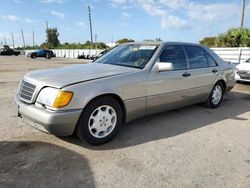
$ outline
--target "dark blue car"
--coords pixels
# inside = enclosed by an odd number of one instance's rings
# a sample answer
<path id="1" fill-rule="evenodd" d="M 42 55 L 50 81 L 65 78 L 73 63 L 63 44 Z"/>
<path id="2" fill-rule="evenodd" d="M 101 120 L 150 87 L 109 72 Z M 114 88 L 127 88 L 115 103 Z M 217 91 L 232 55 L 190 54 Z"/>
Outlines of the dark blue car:
<path id="1" fill-rule="evenodd" d="M 55 53 L 54 52 L 50 50 L 41 49 L 33 52 L 30 52 L 27 56 L 31 58 L 43 57 L 47 59 L 50 59 L 52 57 L 56 57 Z"/>

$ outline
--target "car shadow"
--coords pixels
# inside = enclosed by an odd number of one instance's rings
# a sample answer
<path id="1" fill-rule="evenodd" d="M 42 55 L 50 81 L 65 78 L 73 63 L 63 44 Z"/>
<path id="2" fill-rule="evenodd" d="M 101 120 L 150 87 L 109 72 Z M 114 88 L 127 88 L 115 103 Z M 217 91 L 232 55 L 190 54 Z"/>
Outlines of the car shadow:
<path id="1" fill-rule="evenodd" d="M 2 141 L 0 144 L 0 183 L 1 187 L 95 187 L 95 183 L 93 177 L 90 167 L 88 163 L 88 160 L 81 155 L 62 147 L 57 146 L 49 143 L 39 142 L 19 142 L 15 141 L 11 142 L 6 141 Z"/>
<path id="2" fill-rule="evenodd" d="M 94 150 L 109 150 L 122 148 L 129 147 L 153 141 L 172 137 L 197 129 L 222 121 L 228 119 L 234 119 L 239 121 L 237 122 L 248 120 L 238 116 L 250 111 L 250 94 L 247 94 L 235 92 L 231 92 L 225 95 L 222 103 L 220 107 L 216 109 L 212 109 L 206 108 L 201 105 L 195 105 L 174 110 L 142 118 L 134 121 L 123 126 L 118 135 L 110 142 L 106 144 L 99 146 L 91 146 L 87 144 L 80 141 L 74 136 L 61 138 L 64 140 L 71 143 Z"/>

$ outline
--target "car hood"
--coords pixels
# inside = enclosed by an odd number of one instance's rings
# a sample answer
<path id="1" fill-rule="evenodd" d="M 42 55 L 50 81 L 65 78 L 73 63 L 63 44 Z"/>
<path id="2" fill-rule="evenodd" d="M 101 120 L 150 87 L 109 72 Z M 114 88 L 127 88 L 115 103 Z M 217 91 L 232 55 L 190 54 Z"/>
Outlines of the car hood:
<path id="1" fill-rule="evenodd" d="M 240 70 L 249 71 L 250 71 L 250 63 L 242 63 L 236 66 L 236 68 Z"/>
<path id="2" fill-rule="evenodd" d="M 39 84 L 43 84 L 45 86 L 50 86 L 60 88 L 70 85 L 83 82 L 88 81 L 105 78 L 119 75 L 124 74 L 135 71 L 138 71 L 138 69 L 127 67 L 113 65 L 96 63 L 88 63 L 90 64 L 73 65 L 57 68 L 48 69 L 35 71 L 30 72 L 25 75 L 25 79 L 30 81 L 34 83 L 39 82 Z"/>

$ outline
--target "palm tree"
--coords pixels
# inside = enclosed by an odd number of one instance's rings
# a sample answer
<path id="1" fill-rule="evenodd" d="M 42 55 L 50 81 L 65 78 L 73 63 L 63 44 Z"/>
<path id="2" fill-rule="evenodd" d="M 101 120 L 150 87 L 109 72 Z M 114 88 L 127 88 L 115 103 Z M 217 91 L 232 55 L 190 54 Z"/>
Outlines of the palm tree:
<path id="1" fill-rule="evenodd" d="M 242 0 L 242 10 L 241 23 L 241 28 L 242 28 L 244 24 L 244 20 L 245 6 L 245 0 Z"/>

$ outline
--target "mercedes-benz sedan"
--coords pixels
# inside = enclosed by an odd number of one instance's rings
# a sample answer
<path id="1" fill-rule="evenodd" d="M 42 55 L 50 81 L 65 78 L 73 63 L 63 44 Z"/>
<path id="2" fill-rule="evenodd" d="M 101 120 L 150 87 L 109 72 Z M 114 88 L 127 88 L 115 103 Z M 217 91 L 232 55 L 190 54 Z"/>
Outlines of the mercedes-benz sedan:
<path id="1" fill-rule="evenodd" d="M 37 129 L 60 136 L 67 136 L 76 133 L 81 140 L 84 140 L 93 145 L 99 145 L 108 142 L 116 135 L 123 124 L 137 118 L 148 115 L 197 103 L 202 103 L 211 108 L 217 108 L 221 103 L 224 93 L 230 91 L 235 85 L 235 74 L 234 67 L 226 63 L 207 47 L 195 44 L 171 42 L 164 43 L 129 43 L 118 46 L 108 52 L 93 63 L 80 65 L 75 65 L 64 67 L 30 72 L 26 74 L 20 84 L 16 98 L 16 102 L 18 105 L 19 116 L 24 118 L 27 122 Z"/>
<path id="2" fill-rule="evenodd" d="M 243 63 L 238 64 L 236 67 L 237 71 L 235 75 L 235 77 L 236 81 L 243 82 L 250 82 L 250 58 L 248 59 Z"/>

